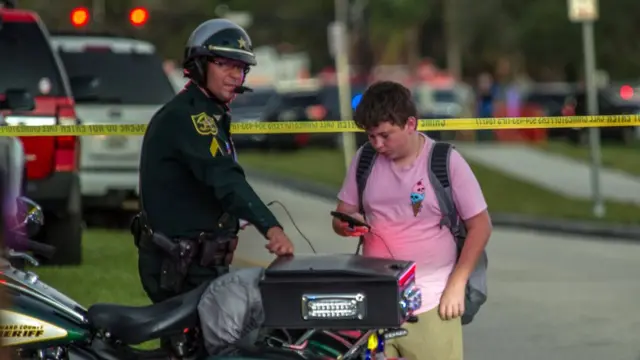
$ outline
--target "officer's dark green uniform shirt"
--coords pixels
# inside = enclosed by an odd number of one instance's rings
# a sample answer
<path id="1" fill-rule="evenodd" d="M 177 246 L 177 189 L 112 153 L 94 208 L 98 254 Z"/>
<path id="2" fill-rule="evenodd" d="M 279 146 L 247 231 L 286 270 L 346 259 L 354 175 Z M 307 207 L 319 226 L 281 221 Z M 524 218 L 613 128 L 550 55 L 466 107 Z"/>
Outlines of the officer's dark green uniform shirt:
<path id="1" fill-rule="evenodd" d="M 235 161 L 235 151 L 229 137 L 230 118 L 225 111 L 225 105 L 212 101 L 194 83 L 189 83 L 186 88 L 154 115 L 144 136 L 142 150 L 140 172 L 140 184 L 144 210 L 153 229 L 170 237 L 195 236 L 201 232 L 216 232 L 218 218 L 225 212 L 250 222 L 264 235 L 270 227 L 279 226 L 276 219 L 247 182 L 243 170 Z"/>

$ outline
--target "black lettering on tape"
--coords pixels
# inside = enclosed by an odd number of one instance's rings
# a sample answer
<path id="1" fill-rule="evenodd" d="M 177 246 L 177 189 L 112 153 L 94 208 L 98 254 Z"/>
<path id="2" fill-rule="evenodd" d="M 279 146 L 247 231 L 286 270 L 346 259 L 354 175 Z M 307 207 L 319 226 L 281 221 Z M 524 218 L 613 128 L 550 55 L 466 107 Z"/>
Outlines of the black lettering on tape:
<path id="1" fill-rule="evenodd" d="M 495 125 L 496 124 L 496 120 L 494 119 L 476 119 L 476 125 L 479 126 Z"/>
<path id="2" fill-rule="evenodd" d="M 101 125 L 91 125 L 90 132 L 91 133 L 102 133 L 103 131 L 103 126 Z"/>

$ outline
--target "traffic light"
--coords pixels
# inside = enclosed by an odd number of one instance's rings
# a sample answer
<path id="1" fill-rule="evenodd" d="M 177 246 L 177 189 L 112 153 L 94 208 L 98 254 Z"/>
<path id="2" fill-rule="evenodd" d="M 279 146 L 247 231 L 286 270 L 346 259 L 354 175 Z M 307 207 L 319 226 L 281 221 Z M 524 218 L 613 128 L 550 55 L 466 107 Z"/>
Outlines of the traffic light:
<path id="1" fill-rule="evenodd" d="M 130 21 L 132 25 L 136 26 L 140 26 L 144 25 L 147 22 L 148 18 L 148 14 L 149 16 L 147 9 L 142 7 L 136 7 L 130 11 L 129 18 Z"/>
<path id="2" fill-rule="evenodd" d="M 73 9 L 71 13 L 71 21 L 74 27 L 81 27 L 86 25 L 89 21 L 89 17 L 90 17 L 88 8 L 83 7 L 80 7 Z"/>

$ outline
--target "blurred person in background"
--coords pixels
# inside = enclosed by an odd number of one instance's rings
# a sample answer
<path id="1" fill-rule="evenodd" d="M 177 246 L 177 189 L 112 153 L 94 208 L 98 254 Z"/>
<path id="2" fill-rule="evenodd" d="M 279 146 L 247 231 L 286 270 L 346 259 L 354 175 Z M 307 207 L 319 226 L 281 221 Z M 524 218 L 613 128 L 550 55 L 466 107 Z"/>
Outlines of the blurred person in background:
<path id="1" fill-rule="evenodd" d="M 463 360 L 462 318 L 465 311 L 465 288 L 470 276 L 476 267 L 489 239 L 492 227 L 482 190 L 469 165 L 457 151 L 452 150 L 448 161 L 454 202 L 467 230 L 466 239 L 458 259 L 456 241 L 447 227 L 441 226 L 442 214 L 428 175 L 428 158 L 435 141 L 417 130 L 417 110 L 409 90 L 400 84 L 393 82 L 379 82 L 366 90 L 354 114 L 354 122 L 368 134 L 369 142 L 377 154 L 362 198 L 364 214 L 359 211 L 359 195 L 356 177 L 359 159 L 363 146 L 358 150 L 352 161 L 338 196 L 337 211 L 347 214 L 361 221 L 368 221 L 371 231 L 357 227 L 350 229 L 346 223 L 334 218 L 332 226 L 337 235 L 353 237 L 364 235 L 363 256 L 386 257 L 415 261 L 417 265 L 416 282 L 422 293 L 422 306 L 416 313 L 419 322 L 403 324 L 409 335 L 389 341 L 386 356 L 390 358 L 404 358 L 410 360 Z"/>
<path id="2" fill-rule="evenodd" d="M 479 118 L 491 118 L 494 114 L 494 99 L 496 88 L 492 75 L 487 72 L 485 72 L 479 75 L 477 85 L 477 102 L 478 108 L 477 110 Z M 478 130 L 478 134 L 477 139 L 480 141 L 487 141 L 492 139 L 493 131 L 491 130 Z"/>
<path id="3" fill-rule="evenodd" d="M 252 224 L 269 241 L 264 244 L 270 252 L 280 256 L 293 253 L 293 246 L 276 218 L 247 182 L 243 169 L 238 163 L 230 132 L 231 120 L 228 103 L 248 88 L 242 86 L 250 67 L 256 65 L 251 39 L 243 28 L 225 19 L 213 19 L 200 24 L 191 34 L 185 50 L 183 65 L 185 77 L 189 80 L 182 91 L 160 109 L 152 118 L 144 136 L 140 164 L 140 200 L 141 210 L 132 223 L 132 231 L 139 255 L 139 273 L 143 287 L 151 300 L 156 303 L 188 291 L 227 273 L 238 241 L 237 232 L 248 224 Z"/>

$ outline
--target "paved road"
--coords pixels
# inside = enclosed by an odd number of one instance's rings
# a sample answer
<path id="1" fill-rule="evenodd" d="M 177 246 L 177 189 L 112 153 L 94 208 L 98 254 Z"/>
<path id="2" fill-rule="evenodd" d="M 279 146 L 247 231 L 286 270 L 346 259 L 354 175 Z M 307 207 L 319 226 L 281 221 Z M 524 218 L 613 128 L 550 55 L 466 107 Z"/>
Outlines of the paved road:
<path id="1" fill-rule="evenodd" d="M 588 163 L 575 160 L 567 157 L 536 149 L 520 144 L 473 144 L 457 143 L 456 145 L 467 158 L 521 180 L 535 184 L 539 186 L 566 196 L 581 199 L 591 199 L 592 192 L 591 188 L 590 167 Z M 640 205 L 640 178 L 615 169 L 607 168 L 602 168 L 600 172 L 602 194 L 604 198 L 619 202 Z"/>
<path id="2" fill-rule="evenodd" d="M 636 360 L 640 359 L 640 246 L 610 241 L 585 240 L 524 231 L 511 231 L 496 229 L 489 244 L 490 268 L 490 298 L 475 323 L 465 328 L 465 358 L 476 360 Z M 266 201 L 279 200 L 288 208 L 300 228 L 312 241 L 318 252 L 355 252 L 355 242 L 335 236 L 329 229 L 330 218 L 328 214 L 334 203 L 310 195 L 278 188 L 253 180 L 252 185 Z M 238 253 L 239 258 L 259 263 L 269 262 L 272 258 L 262 246 L 266 243 L 254 229 L 247 229 L 241 238 Z M 306 253 L 312 252 L 280 207 L 274 210 L 295 243 L 297 252 Z"/>

